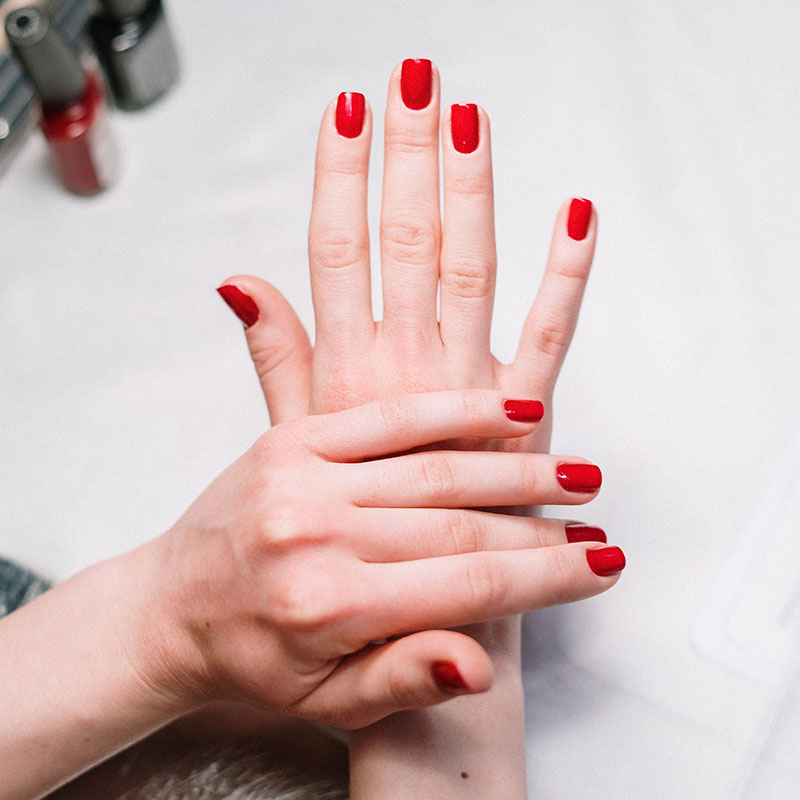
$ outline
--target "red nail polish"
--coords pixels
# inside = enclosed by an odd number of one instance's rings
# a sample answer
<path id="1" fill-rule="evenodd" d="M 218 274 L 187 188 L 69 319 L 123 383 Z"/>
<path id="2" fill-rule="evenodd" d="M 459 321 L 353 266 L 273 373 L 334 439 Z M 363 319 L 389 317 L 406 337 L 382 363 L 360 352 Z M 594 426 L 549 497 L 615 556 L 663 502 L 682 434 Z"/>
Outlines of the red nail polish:
<path id="1" fill-rule="evenodd" d="M 365 113 L 365 98 L 363 94 L 355 92 L 341 92 L 338 97 L 335 119 L 337 131 L 341 136 L 348 138 L 357 138 L 362 132 Z"/>
<path id="2" fill-rule="evenodd" d="M 450 661 L 437 661 L 432 666 L 432 674 L 437 684 L 443 689 L 450 691 L 468 691 L 469 688 L 460 673 L 456 665 Z"/>
<path id="3" fill-rule="evenodd" d="M 541 420 L 544 415 L 544 408 L 542 403 L 538 401 L 520 400 L 505 400 L 503 404 L 504 411 L 508 418 L 514 421 L 523 422 L 537 422 Z"/>
<path id="4" fill-rule="evenodd" d="M 566 539 L 571 543 L 593 541 L 607 543 L 607 537 L 604 531 L 600 528 L 586 525 L 579 523 L 568 523 L 565 525 Z"/>
<path id="5" fill-rule="evenodd" d="M 259 311 L 258 307 L 252 298 L 244 293 L 237 287 L 233 285 L 225 285 L 218 288 L 217 291 L 223 299 L 247 328 L 248 328 L 257 322 L 259 318 Z"/>
<path id="6" fill-rule="evenodd" d="M 567 232 L 570 238 L 574 240 L 582 240 L 586 237 L 592 214 L 592 202 L 583 198 L 575 198 L 571 201 L 567 224 Z"/>
<path id="7" fill-rule="evenodd" d="M 611 547 L 590 549 L 586 551 L 586 555 L 588 563 L 593 572 L 600 576 L 609 576 L 617 574 L 625 568 L 626 564 L 626 560 L 623 551 L 618 547 Z"/>
<path id="8" fill-rule="evenodd" d="M 410 109 L 418 110 L 426 108 L 430 102 L 432 94 L 432 68 L 431 61 L 427 59 L 405 59 L 402 65 L 400 82 L 402 99 L 405 105 Z"/>
<path id="9" fill-rule="evenodd" d="M 590 464 L 558 464 L 556 476 L 559 483 L 566 491 L 575 492 L 592 492 L 600 488 L 602 481 L 602 473 L 597 466 Z"/>
<path id="10" fill-rule="evenodd" d="M 454 148 L 461 153 L 472 153 L 479 145 L 479 122 L 477 104 L 457 104 L 451 106 L 451 133 Z"/>
<path id="11" fill-rule="evenodd" d="M 47 142 L 54 171 L 65 188 L 77 194 L 93 194 L 107 187 L 117 175 L 117 154 L 107 126 L 106 102 L 101 82 L 95 73 L 85 72 L 79 55 L 59 32 L 48 14 L 37 7 L 24 7 L 11 12 L 5 22 L 6 34 L 14 53 L 35 90 L 40 106 L 40 126 Z"/>

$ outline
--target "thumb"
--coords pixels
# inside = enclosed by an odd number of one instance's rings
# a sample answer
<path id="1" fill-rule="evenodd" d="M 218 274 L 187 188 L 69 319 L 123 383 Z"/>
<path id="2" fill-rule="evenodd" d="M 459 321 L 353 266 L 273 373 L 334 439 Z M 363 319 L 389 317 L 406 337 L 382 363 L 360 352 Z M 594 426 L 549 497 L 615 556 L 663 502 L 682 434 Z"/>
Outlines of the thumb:
<path id="1" fill-rule="evenodd" d="M 292 307 L 279 291 L 267 282 L 251 276 L 240 275 L 229 278 L 217 289 L 218 293 L 244 324 L 247 342 L 273 424 L 308 414 L 310 389 L 311 347 L 306 331 Z"/>
<path id="2" fill-rule="evenodd" d="M 291 714 L 315 719 L 346 729 L 361 728 L 398 711 L 437 705 L 460 695 L 482 693 L 490 688 L 492 681 L 492 663 L 486 651 L 471 637 L 452 631 L 423 631 L 384 644 L 371 646 L 343 660 L 333 673 L 293 708 L 288 710 Z"/>

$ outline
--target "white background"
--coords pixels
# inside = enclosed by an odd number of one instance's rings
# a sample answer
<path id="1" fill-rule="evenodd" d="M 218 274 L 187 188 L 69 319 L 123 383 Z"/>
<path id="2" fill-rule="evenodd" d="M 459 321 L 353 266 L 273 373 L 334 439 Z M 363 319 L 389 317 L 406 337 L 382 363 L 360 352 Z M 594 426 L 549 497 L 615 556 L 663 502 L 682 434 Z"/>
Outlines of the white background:
<path id="1" fill-rule="evenodd" d="M 262 432 L 268 421 L 238 322 L 213 290 L 231 273 L 254 272 L 277 284 L 313 331 L 305 252 L 316 134 L 322 110 L 342 90 L 364 91 L 376 114 L 370 218 L 378 214 L 383 106 L 389 72 L 404 57 L 431 57 L 442 71 L 443 103 L 478 102 L 492 118 L 500 270 L 495 312 L 494 351 L 509 359 L 542 271 L 555 210 L 568 196 L 589 196 L 599 210 L 600 232 L 595 265 L 575 342 L 559 383 L 553 451 L 585 455 L 604 468 L 604 492 L 582 515 L 625 549 L 630 564 L 617 587 L 604 597 L 531 615 L 525 623 L 530 795 L 566 799 L 792 797 L 800 793 L 800 771 L 791 747 L 783 755 L 761 737 L 779 724 L 768 715 L 785 699 L 780 688 L 730 667 L 713 635 L 697 628 L 758 520 L 753 517 L 797 428 L 800 195 L 797 190 L 800 59 L 796 45 L 800 14 L 792 3 L 622 1 L 333 3 L 172 0 L 167 7 L 182 52 L 182 83 L 154 108 L 112 119 L 123 157 L 120 183 L 100 197 L 77 199 L 53 184 L 40 135 L 33 136 L 0 184 L 0 552 L 58 579 L 165 531 L 206 484 Z M 744 561 L 773 548 L 771 559 L 794 580 L 800 555 L 768 537 Z"/>

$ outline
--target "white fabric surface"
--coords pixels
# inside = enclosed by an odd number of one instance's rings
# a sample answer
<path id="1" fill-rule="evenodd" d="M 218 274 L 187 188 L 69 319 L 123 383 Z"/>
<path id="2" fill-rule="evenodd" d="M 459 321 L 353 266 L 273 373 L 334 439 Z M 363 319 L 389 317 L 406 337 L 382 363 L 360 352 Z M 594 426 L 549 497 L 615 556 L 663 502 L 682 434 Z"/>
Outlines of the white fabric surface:
<path id="1" fill-rule="evenodd" d="M 791 469 L 797 423 L 800 196 L 796 189 L 800 58 L 795 42 L 800 12 L 791 3 L 695 2 L 406 2 L 399 4 L 171 0 L 167 7 L 184 57 L 182 83 L 152 109 L 113 119 L 125 161 L 119 185 L 95 199 L 75 198 L 56 188 L 47 170 L 43 141 L 34 136 L 0 184 L 3 252 L 0 258 L 0 552 L 60 579 L 167 529 L 197 494 L 265 428 L 266 416 L 238 323 L 213 290 L 225 277 L 239 271 L 259 273 L 280 287 L 313 329 L 305 255 L 316 133 L 323 109 L 342 89 L 364 91 L 376 114 L 370 214 L 377 220 L 383 107 L 388 73 L 403 57 L 431 57 L 443 76 L 443 102 L 479 102 L 492 117 L 500 266 L 494 337 L 497 356 L 509 359 L 541 273 L 556 207 L 570 195 L 593 199 L 600 216 L 599 246 L 579 329 L 558 387 L 554 452 L 584 454 L 604 468 L 604 492 L 582 514 L 624 548 L 630 564 L 617 587 L 605 596 L 527 617 L 525 647 L 530 796 L 555 800 L 784 798 L 800 795 L 794 630 L 791 611 L 800 563 L 796 516 L 781 513 L 799 503 Z"/>

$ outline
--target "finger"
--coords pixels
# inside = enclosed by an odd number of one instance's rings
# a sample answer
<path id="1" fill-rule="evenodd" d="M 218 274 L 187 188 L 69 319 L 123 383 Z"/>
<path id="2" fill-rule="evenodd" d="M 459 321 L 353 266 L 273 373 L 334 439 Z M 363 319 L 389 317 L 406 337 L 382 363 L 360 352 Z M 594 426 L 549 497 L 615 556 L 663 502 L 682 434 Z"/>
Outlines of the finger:
<path id="1" fill-rule="evenodd" d="M 225 280 L 217 291 L 245 325 L 246 338 L 252 360 L 255 367 L 273 424 L 307 415 L 309 406 L 311 359 L 311 346 L 305 329 L 289 303 L 277 289 L 266 282 L 252 276 L 240 275 Z"/>
<path id="2" fill-rule="evenodd" d="M 479 693 L 490 689 L 492 678 L 491 660 L 483 648 L 469 636 L 451 631 L 424 631 L 381 645 L 369 647 L 345 659 L 326 680 L 289 710 L 292 715 L 306 716 L 346 729 L 360 728 L 398 711 L 435 705 L 460 695 Z"/>
<path id="3" fill-rule="evenodd" d="M 371 307 L 369 264 L 369 237 L 367 223 L 367 179 L 372 120 L 370 109 L 359 93 L 342 93 L 337 101 L 330 104 L 323 117 L 318 140 L 314 189 L 309 232 L 309 258 L 317 344 L 329 350 L 361 353 L 375 333 Z"/>
<path id="4" fill-rule="evenodd" d="M 442 136 L 444 199 L 444 216 L 441 267 L 440 325 L 441 336 L 448 353 L 448 358 L 463 379 L 485 374 L 490 367 L 490 330 L 495 287 L 496 267 L 493 190 L 489 119 L 484 110 L 470 103 L 451 107 L 442 117 Z"/>
<path id="5" fill-rule="evenodd" d="M 599 468 L 579 458 L 528 453 L 447 451 L 432 450 L 352 465 L 344 479 L 351 481 L 347 496 L 358 506 L 395 508 L 410 507 L 466 508 L 553 504 L 573 505 L 587 503 L 595 497 L 601 485 L 602 476 Z"/>
<path id="6" fill-rule="evenodd" d="M 597 229 L 597 216 L 590 201 L 576 198 L 563 205 L 557 216 L 546 269 L 539 291 L 524 326 L 516 358 L 510 369 L 512 385 L 524 387 L 553 387 L 573 335 L 594 252 Z"/>
<path id="7" fill-rule="evenodd" d="M 343 461 L 356 461 L 408 450 L 428 444 L 453 438 L 509 438 L 528 435 L 545 412 L 542 404 L 536 401 L 503 398 L 502 393 L 492 390 L 462 390 L 411 394 L 389 397 L 361 406 L 321 416 L 310 417 L 298 424 L 300 429 L 287 430 L 287 435 L 304 439 L 313 451 L 328 460 Z"/>
<path id="8" fill-rule="evenodd" d="M 385 120 L 384 172 L 380 235 L 384 313 L 383 332 L 402 347 L 424 347 L 439 339 L 436 321 L 436 298 L 439 276 L 440 235 L 438 143 L 439 87 L 438 72 L 427 59 L 408 59 L 395 68 L 390 79 Z"/>
<path id="9" fill-rule="evenodd" d="M 544 607 L 576 601 L 605 591 L 615 584 L 625 564 L 624 555 L 618 547 L 575 544 L 505 552 L 488 552 L 419 560 L 400 563 L 369 565 L 373 572 L 369 610 L 350 619 L 348 635 L 360 636 L 367 641 L 399 634 L 411 630 L 447 628 L 495 619 Z"/>
<path id="10" fill-rule="evenodd" d="M 561 520 L 518 516 L 474 510 L 430 508 L 360 508 L 348 527 L 350 544 L 359 557 L 368 562 L 391 562 L 486 551 L 512 550 L 551 546 L 580 541 L 608 541 L 601 528 Z"/>

